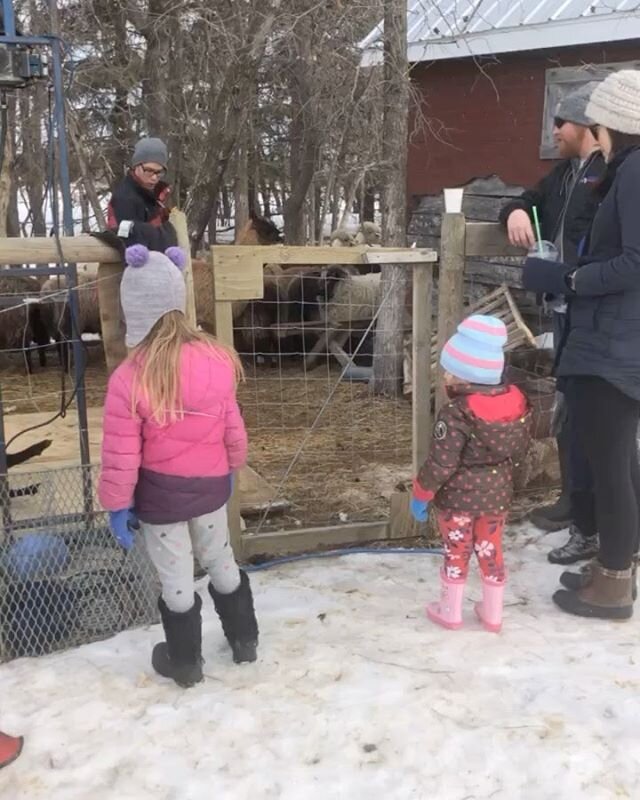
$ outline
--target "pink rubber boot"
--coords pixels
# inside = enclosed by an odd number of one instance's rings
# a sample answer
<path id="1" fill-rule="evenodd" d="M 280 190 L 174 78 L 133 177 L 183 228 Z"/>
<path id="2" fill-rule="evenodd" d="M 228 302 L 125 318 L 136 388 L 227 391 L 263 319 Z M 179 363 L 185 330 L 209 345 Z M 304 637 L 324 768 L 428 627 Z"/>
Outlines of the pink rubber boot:
<path id="1" fill-rule="evenodd" d="M 483 594 L 483 600 L 475 604 L 475 613 L 482 624 L 487 631 L 495 633 L 499 633 L 502 627 L 503 605 L 504 593 L 506 582 L 498 583 L 486 580 L 483 576 L 482 580 Z"/>
<path id="2" fill-rule="evenodd" d="M 466 579 L 459 580 L 448 578 L 442 569 L 440 573 L 441 585 L 440 601 L 428 604 L 426 611 L 428 617 L 431 621 L 451 630 L 459 629 L 462 625 L 462 606 L 463 596 Z"/>

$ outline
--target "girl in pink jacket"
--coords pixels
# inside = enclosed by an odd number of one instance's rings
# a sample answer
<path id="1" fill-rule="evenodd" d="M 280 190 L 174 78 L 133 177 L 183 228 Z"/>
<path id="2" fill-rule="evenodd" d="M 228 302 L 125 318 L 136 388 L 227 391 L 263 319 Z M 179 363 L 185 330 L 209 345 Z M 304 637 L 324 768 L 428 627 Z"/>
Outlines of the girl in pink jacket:
<path id="1" fill-rule="evenodd" d="M 236 385 L 243 373 L 237 353 L 191 325 L 185 317 L 184 253 L 175 247 L 162 254 L 136 244 L 125 251 L 126 267 L 121 284 L 121 301 L 126 323 L 126 344 L 131 349 L 128 358 L 111 374 L 105 403 L 99 500 L 109 513 L 111 532 L 125 549 L 131 548 L 135 529 L 140 529 L 163 588 L 159 605 L 166 641 L 153 647 L 152 666 L 160 674 L 187 688 L 202 680 L 201 637 L 201 597 L 194 592 L 194 553 L 210 577 L 209 590 L 236 663 L 256 660 L 258 630 L 248 576 L 237 567 L 229 541 L 226 505 L 233 489 L 233 474 L 247 462 L 247 436 L 236 398 Z"/>

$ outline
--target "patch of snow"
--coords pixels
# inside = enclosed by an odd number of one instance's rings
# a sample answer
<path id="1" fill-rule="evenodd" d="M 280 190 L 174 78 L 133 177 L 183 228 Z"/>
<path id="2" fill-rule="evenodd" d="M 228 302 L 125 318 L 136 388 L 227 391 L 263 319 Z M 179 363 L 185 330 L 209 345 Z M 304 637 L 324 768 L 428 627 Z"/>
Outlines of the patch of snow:
<path id="1" fill-rule="evenodd" d="M 523 526 L 507 543 L 508 585 L 503 633 L 497 636 L 480 629 L 471 606 L 481 593 L 475 570 L 465 598 L 465 629 L 449 633 L 426 620 L 423 606 L 437 594 L 440 557 L 429 555 L 357 555 L 336 559 L 308 560 L 252 574 L 261 635 L 258 663 L 239 667 L 233 664 L 203 582 L 199 587 L 203 597 L 205 682 L 187 692 L 153 674 L 149 660 L 152 645 L 161 639 L 160 627 L 130 631 L 109 640 L 45 658 L 20 660 L 0 666 L 2 682 L 0 728 L 25 735 L 25 750 L 17 762 L 0 773 L 0 797 L 15 800 L 191 800 L 302 800 L 416 799 L 593 800 L 636 796 L 640 757 L 638 745 L 639 620 L 623 624 L 580 619 L 561 614 L 550 601 L 561 570 L 546 563 L 546 552 L 566 538 L 566 532 L 547 537 Z"/>

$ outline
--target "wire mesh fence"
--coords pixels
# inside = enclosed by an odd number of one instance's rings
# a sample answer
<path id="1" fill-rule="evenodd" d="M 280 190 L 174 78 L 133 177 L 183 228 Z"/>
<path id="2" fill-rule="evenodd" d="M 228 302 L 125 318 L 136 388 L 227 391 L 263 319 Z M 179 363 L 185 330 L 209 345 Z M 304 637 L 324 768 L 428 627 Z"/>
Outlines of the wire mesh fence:
<path id="1" fill-rule="evenodd" d="M 109 533 L 105 514 L 99 511 L 93 493 L 98 470 L 71 467 L 39 472 L 22 472 L 0 482 L 0 506 L 3 516 L 3 533 L 0 542 L 0 661 L 22 656 L 38 655 L 104 638 L 131 627 L 157 621 L 157 599 L 159 592 L 157 578 L 139 536 L 131 551 L 124 552 Z"/>
<path id="2" fill-rule="evenodd" d="M 388 514 L 390 496 L 397 485 L 411 476 L 411 403 L 400 394 L 395 397 L 373 396 L 369 383 L 373 373 L 375 336 L 386 336 L 401 380 L 403 352 L 403 330 L 385 330 L 381 321 L 382 305 L 396 301 L 394 296 L 383 297 L 380 272 L 363 274 L 353 267 L 298 268 L 265 278 L 265 298 L 235 309 L 235 341 L 246 368 L 246 380 L 238 395 L 249 434 L 251 467 L 266 481 L 266 502 L 258 504 L 254 512 L 244 507 L 248 530 L 309 526 L 381 519 Z M 412 329 L 408 312 L 403 325 L 405 331 Z"/>

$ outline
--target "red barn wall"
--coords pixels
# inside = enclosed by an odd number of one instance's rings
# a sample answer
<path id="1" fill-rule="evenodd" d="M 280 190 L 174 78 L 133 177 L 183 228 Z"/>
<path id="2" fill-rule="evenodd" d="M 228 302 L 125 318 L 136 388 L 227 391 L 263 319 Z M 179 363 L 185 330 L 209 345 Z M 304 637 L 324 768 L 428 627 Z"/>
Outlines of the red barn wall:
<path id="1" fill-rule="evenodd" d="M 445 187 L 465 184 L 472 179 L 496 174 L 506 183 L 527 186 L 533 184 L 550 169 L 552 161 L 539 159 L 545 87 L 545 70 L 556 67 L 578 66 L 585 63 L 604 63 L 629 61 L 640 57 L 640 47 L 629 43 L 614 43 L 498 56 L 497 63 L 480 62 L 476 64 L 473 59 L 460 59 L 419 64 L 414 68 L 413 79 L 419 91 L 424 112 L 429 122 L 429 130 L 411 136 L 408 169 L 408 193 L 410 197 L 438 193 Z"/>

